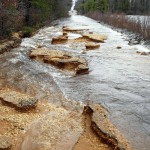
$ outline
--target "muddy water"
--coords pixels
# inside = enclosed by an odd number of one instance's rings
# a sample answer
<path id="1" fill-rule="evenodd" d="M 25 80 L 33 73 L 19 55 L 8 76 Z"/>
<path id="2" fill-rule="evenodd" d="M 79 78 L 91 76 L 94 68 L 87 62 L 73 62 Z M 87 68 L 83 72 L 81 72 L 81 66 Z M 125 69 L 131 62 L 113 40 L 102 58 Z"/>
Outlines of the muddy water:
<path id="1" fill-rule="evenodd" d="M 47 99 L 61 106 L 61 101 L 62 97 L 60 93 L 63 92 L 66 97 L 73 100 L 80 101 L 85 103 L 89 100 L 102 104 L 107 109 L 110 114 L 110 118 L 113 122 L 137 150 L 150 150 L 150 70 L 150 56 L 143 56 L 136 53 L 136 51 L 148 50 L 141 45 L 129 46 L 126 36 L 102 25 L 91 19 L 81 16 L 72 16 L 72 17 L 56 21 L 59 25 L 52 27 L 48 27 L 40 30 L 36 35 L 31 38 L 23 39 L 20 47 L 13 50 L 11 52 L 0 55 L 0 87 L 12 87 L 18 90 L 35 96 L 41 99 Z M 86 58 L 88 61 L 90 69 L 90 74 L 79 76 L 73 76 L 67 75 L 51 66 L 43 63 L 32 60 L 28 57 L 29 51 L 39 46 L 46 47 L 52 49 L 70 51 L 77 55 Z M 82 52 L 85 48 L 83 43 L 76 44 L 76 43 L 57 45 L 51 45 L 50 43 L 52 38 L 62 34 L 61 30 L 64 25 L 89 29 L 84 32 L 93 31 L 91 32 L 107 35 L 108 37 L 107 41 L 101 45 L 100 49 L 99 49 L 82 54 Z M 70 39 L 71 39 L 81 36 L 77 34 L 70 34 Z M 121 49 L 117 49 L 117 46 L 121 46 Z"/>

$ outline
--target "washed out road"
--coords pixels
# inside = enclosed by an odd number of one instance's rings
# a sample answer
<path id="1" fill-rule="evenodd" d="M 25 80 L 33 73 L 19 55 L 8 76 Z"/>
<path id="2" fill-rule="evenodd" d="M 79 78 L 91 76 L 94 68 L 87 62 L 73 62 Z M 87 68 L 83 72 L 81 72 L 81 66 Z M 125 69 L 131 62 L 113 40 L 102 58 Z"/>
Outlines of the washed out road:
<path id="1" fill-rule="evenodd" d="M 127 36 L 113 30 L 87 17 L 75 15 L 68 18 L 59 20 L 54 23 L 57 26 L 43 28 L 36 34 L 33 37 L 24 39 L 19 47 L 11 51 L 11 52 L 0 55 L 0 63 L 1 61 L 0 70 L 0 77 L 1 81 L 0 88 L 5 84 L 22 89 L 24 84 L 34 88 L 34 85 L 39 85 L 43 91 L 40 93 L 36 88 L 34 92 L 39 94 L 38 96 L 44 97 L 44 95 L 47 91 L 51 91 L 52 82 L 50 78 L 53 78 L 59 88 L 67 98 L 86 103 L 90 100 L 100 104 L 108 110 L 110 119 L 125 136 L 129 142 L 133 145 L 136 150 L 150 150 L 150 74 L 150 55 L 141 55 L 136 51 L 150 51 L 141 45 L 128 45 L 128 40 Z M 29 51 L 39 46 L 57 50 L 63 50 L 71 52 L 78 56 L 85 58 L 88 62 L 90 70 L 89 74 L 75 76 L 67 75 L 52 66 L 33 60 L 29 59 Z M 85 45 L 82 43 L 71 43 L 52 45 L 51 44 L 52 37 L 61 35 L 63 26 L 83 28 L 89 32 L 91 32 L 107 36 L 105 43 L 100 43 L 100 48 L 84 53 Z M 76 33 L 72 34 L 70 33 L 68 38 L 73 39 L 81 35 Z M 26 89 L 28 93 L 33 92 L 29 89 Z M 22 83 L 19 88 L 18 83 Z"/>

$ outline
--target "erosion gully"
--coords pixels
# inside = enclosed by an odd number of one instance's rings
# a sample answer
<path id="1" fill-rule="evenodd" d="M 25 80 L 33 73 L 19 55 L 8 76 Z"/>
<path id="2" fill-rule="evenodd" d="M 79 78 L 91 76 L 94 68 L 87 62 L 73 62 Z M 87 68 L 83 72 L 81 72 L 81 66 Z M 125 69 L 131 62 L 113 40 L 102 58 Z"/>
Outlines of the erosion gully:
<path id="1" fill-rule="evenodd" d="M 150 74 L 150 56 L 141 55 L 135 52 L 142 50 L 150 51 L 141 45 L 134 45 L 132 46 L 128 45 L 128 41 L 126 36 L 109 28 L 104 26 L 89 18 L 77 15 L 53 22 L 53 26 L 43 28 L 36 34 L 32 37 L 23 39 L 21 45 L 9 52 L 0 55 L 0 87 L 11 87 L 15 88 L 42 99 L 46 97 L 51 101 L 57 103 L 57 99 L 51 99 L 49 95 L 53 93 L 57 93 L 59 91 L 63 92 L 66 98 L 86 103 L 90 100 L 100 104 L 106 108 L 109 113 L 110 119 L 125 136 L 131 144 L 138 150 L 150 150 Z M 49 65 L 30 59 L 29 56 L 30 51 L 39 46 L 57 50 L 63 50 L 71 52 L 78 56 L 86 58 L 88 61 L 90 70 L 89 74 L 76 76 L 68 75 Z M 52 38 L 62 34 L 62 26 L 77 27 L 88 29 L 85 31 L 106 35 L 108 38 L 105 43 L 101 43 L 101 46 L 98 50 L 90 51 L 84 54 L 82 52 L 85 48 L 83 43 L 75 44 L 77 43 L 66 44 L 50 45 Z M 78 34 L 70 34 L 71 39 L 81 36 Z M 120 49 L 117 48 L 119 45 Z"/>

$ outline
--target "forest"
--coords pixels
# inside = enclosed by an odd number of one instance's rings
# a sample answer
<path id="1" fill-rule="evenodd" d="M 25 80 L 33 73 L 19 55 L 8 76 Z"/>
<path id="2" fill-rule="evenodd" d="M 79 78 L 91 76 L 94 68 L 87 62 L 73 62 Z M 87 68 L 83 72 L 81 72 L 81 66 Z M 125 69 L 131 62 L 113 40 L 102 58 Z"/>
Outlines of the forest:
<path id="1" fill-rule="evenodd" d="M 41 27 L 48 21 L 51 21 L 60 17 L 66 16 L 68 13 L 69 8 L 70 10 L 71 5 L 71 1 L 65 0 L 0 0 L 0 38 L 7 37 L 11 32 L 16 31 L 22 30 L 28 34 L 28 33 L 32 32 L 33 29 Z"/>
<path id="2" fill-rule="evenodd" d="M 80 13 L 84 13 L 96 11 L 101 11 L 102 13 L 106 12 L 117 13 L 124 13 L 132 15 L 138 15 L 140 14 L 145 15 L 150 14 L 150 0 L 79 0 L 78 3 L 78 10 L 80 10 Z"/>
<path id="3" fill-rule="evenodd" d="M 38 29 L 48 23 L 58 18 L 63 17 L 68 15 L 68 12 L 71 7 L 72 0 L 1 0 L 0 3 L 0 11 L 1 9 L 0 18 L 0 39 L 2 39 L 9 36 L 12 32 L 16 32 L 21 31 L 23 32 L 25 36 L 30 36 L 33 31 L 34 33 L 34 30 Z M 150 14 L 150 0 L 78 0 L 77 3 L 76 8 L 80 14 L 94 13 L 97 12 L 104 14 L 109 13 L 117 14 L 142 15 L 146 15 Z"/>

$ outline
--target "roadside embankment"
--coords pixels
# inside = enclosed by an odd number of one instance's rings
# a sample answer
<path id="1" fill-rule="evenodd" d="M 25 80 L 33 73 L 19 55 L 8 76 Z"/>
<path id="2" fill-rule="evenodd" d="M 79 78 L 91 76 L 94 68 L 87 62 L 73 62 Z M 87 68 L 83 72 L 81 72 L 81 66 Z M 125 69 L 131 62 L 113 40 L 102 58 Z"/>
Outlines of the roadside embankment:
<path id="1" fill-rule="evenodd" d="M 16 33 L 13 33 L 11 37 L 7 39 L 3 40 L 0 41 L 0 54 L 1 54 L 14 48 L 18 46 L 19 46 L 20 42 L 21 44 L 22 33 L 20 32 Z"/>

